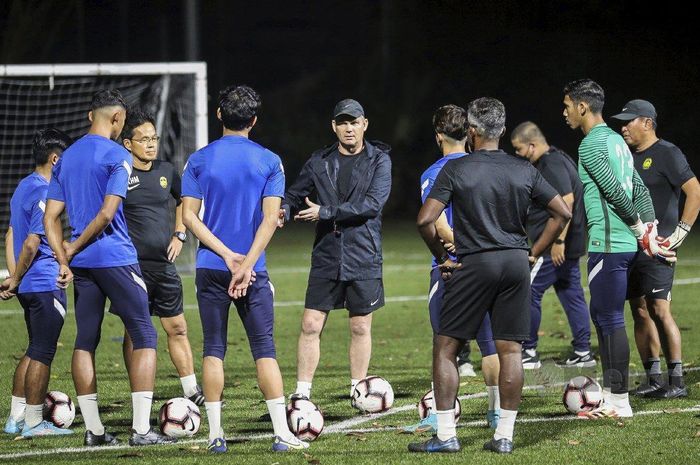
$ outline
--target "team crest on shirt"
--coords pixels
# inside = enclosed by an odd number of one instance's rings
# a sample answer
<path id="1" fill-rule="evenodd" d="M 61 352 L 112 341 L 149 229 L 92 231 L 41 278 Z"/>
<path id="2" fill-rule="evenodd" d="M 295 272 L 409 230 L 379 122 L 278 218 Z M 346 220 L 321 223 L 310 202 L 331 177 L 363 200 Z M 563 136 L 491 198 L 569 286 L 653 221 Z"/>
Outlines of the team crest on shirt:
<path id="1" fill-rule="evenodd" d="M 652 163 L 652 159 L 650 158 L 646 158 L 644 161 L 642 166 L 644 170 L 648 170 L 651 167 Z"/>
<path id="2" fill-rule="evenodd" d="M 167 189 L 168 181 L 167 183 L 167 178 L 163 176 L 161 176 L 160 179 L 160 186 L 165 189 L 166 187 Z"/>

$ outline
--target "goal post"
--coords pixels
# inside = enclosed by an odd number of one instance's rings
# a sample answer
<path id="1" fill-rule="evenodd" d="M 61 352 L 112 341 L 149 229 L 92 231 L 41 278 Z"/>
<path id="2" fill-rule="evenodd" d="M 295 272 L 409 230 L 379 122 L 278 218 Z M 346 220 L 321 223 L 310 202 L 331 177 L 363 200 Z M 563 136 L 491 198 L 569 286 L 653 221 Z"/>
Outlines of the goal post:
<path id="1" fill-rule="evenodd" d="M 18 182 L 32 171 L 34 166 L 31 150 L 32 139 L 37 130 L 52 127 L 62 130 L 75 139 L 84 135 L 89 127 L 87 115 L 93 94 L 99 90 L 110 88 L 120 90 L 128 105 L 138 105 L 155 116 L 157 133 L 161 136 L 159 158 L 172 162 L 180 172 L 190 154 L 208 143 L 208 126 L 207 67 L 205 62 L 153 62 L 147 63 L 43 64 L 33 65 L 0 65 L 0 235 L 0 276 L 5 266 L 4 236 L 9 224 L 9 201 Z M 177 264 L 185 269 L 190 269 L 194 258 L 193 240 Z"/>

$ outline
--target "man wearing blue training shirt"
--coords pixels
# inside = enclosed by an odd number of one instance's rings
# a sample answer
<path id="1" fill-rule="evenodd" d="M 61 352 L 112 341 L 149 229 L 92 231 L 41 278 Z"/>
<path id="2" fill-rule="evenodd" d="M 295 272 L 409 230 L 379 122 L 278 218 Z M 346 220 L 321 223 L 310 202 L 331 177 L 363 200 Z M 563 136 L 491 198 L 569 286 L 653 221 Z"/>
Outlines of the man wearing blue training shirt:
<path id="1" fill-rule="evenodd" d="M 0 299 L 6 300 L 16 295 L 24 310 L 29 339 L 29 345 L 15 372 L 13 387 L 11 410 L 4 431 L 9 434 L 21 434 L 25 437 L 72 434 L 71 430 L 58 428 L 48 421 L 43 420 L 42 411 L 50 374 L 50 369 L 64 321 L 66 310 L 66 292 L 57 284 L 58 265 L 53 257 L 44 233 L 43 220 L 46 198 L 52 168 L 63 152 L 72 142 L 69 136 L 56 129 L 47 129 L 36 132 L 33 143 L 33 153 L 36 165 L 35 171 L 19 183 L 10 201 L 11 215 L 6 254 L 10 276 L 1 285 Z"/>
<path id="2" fill-rule="evenodd" d="M 129 371 L 133 408 L 131 445 L 146 445 L 175 441 L 150 429 L 149 419 L 152 403 L 156 363 L 157 334 L 150 318 L 146 287 L 141 275 L 136 251 L 128 235 L 122 205 L 132 167 L 131 156 L 125 148 L 115 142 L 123 127 L 126 114 L 126 104 L 119 91 L 103 90 L 94 94 L 89 115 L 91 126 L 87 134 L 73 144 L 55 166 L 47 197 L 44 225 L 49 243 L 59 264 L 59 284 L 66 285 L 74 278 L 77 332 L 72 363 L 72 374 L 86 429 L 84 444 L 90 446 L 115 444 L 117 439 L 105 431 L 99 416 L 94 358 L 95 351 L 99 342 L 106 298 L 111 302 L 111 312 L 120 317 L 132 339 L 134 349 Z M 59 217 L 65 208 L 67 212 L 72 230 L 70 242 L 63 242 Z"/>
<path id="3" fill-rule="evenodd" d="M 468 127 L 467 110 L 455 105 L 446 105 L 437 109 L 433 116 L 433 126 L 436 142 L 443 156 L 429 167 L 421 176 L 421 201 L 425 203 L 438 175 L 443 167 L 448 161 L 466 156 L 466 143 Z M 499 407 L 498 373 L 500 367 L 491 329 L 490 316 L 486 314 L 476 337 L 482 356 L 482 370 L 488 394 L 487 424 L 495 429 L 498 423 Z M 431 326 L 434 334 L 438 334 L 440 317 L 445 289 L 445 284 L 436 260 L 433 258 L 430 279 L 428 303 Z M 439 235 L 452 257 L 456 260 L 454 245 L 452 210 L 451 205 L 447 205 L 435 224 Z M 416 425 L 405 428 L 405 430 L 421 432 L 428 431 L 437 432 L 437 416 L 434 410 L 431 414 Z"/>
<path id="4" fill-rule="evenodd" d="M 227 328 L 229 309 L 233 301 L 247 334 L 252 355 L 256 365 L 258 385 L 266 400 L 275 435 L 272 450 L 276 452 L 305 449 L 309 445 L 295 438 L 287 426 L 282 377 L 277 363 L 273 335 L 274 311 L 273 305 L 274 289 L 266 272 L 265 249 L 275 231 L 285 186 L 283 166 L 278 156 L 249 139 L 249 133 L 256 123 L 261 101 L 259 96 L 252 88 L 245 86 L 231 86 L 220 92 L 217 116 L 223 123 L 223 136 L 190 156 L 182 177 L 183 223 L 200 241 L 196 263 L 196 289 L 204 340 L 203 385 L 209 428 L 209 452 L 224 453 L 227 447 L 221 420 L 221 401 L 224 385 L 223 361 L 227 346 Z M 203 202 L 205 208 L 202 220 L 198 215 Z"/>

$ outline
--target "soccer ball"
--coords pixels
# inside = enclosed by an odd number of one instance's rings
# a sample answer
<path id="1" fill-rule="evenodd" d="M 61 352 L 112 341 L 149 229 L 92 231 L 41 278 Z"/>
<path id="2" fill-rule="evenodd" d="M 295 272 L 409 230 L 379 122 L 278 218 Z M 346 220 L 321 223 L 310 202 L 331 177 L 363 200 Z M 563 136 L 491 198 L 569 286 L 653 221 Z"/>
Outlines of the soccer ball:
<path id="1" fill-rule="evenodd" d="M 367 413 L 377 413 L 386 411 L 392 407 L 394 399 L 394 393 L 390 384 L 384 379 L 378 376 L 369 376 L 359 381 L 354 389 L 352 397 L 352 405 L 361 411 Z"/>
<path id="2" fill-rule="evenodd" d="M 287 420 L 290 430 L 297 438 L 307 441 L 314 441 L 321 433 L 324 426 L 324 417 L 322 413 L 314 403 L 305 399 L 292 399 L 287 406 Z"/>
<path id="3" fill-rule="evenodd" d="M 602 387 L 593 379 L 586 376 L 577 376 L 569 381 L 564 390 L 562 401 L 567 411 L 574 414 L 586 411 L 590 411 L 598 407 L 602 400 Z"/>
<path id="4" fill-rule="evenodd" d="M 76 412 L 75 406 L 68 395 L 59 391 L 52 391 L 47 393 L 43 408 L 43 415 L 44 419 L 51 422 L 56 426 L 60 428 L 68 428 L 74 420 Z"/>
<path id="5" fill-rule="evenodd" d="M 201 417 L 199 409 L 193 402 L 185 398 L 180 397 L 171 399 L 164 403 L 159 412 L 159 422 L 161 431 L 168 436 L 177 438 L 190 437 L 197 433 L 200 427 Z"/>
<path id="6" fill-rule="evenodd" d="M 417 404 L 418 412 L 420 419 L 422 420 L 429 416 L 430 414 L 434 412 L 434 393 L 432 389 L 426 393 Z M 461 403 L 458 398 L 455 398 L 455 402 L 454 406 L 455 412 L 455 423 L 459 420 L 461 413 Z"/>

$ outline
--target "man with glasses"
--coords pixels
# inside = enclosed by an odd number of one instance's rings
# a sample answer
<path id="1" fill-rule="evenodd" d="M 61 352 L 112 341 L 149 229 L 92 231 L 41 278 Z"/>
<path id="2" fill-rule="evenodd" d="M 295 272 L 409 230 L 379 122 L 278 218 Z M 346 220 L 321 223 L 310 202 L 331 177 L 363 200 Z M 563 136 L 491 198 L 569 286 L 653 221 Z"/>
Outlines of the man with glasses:
<path id="1" fill-rule="evenodd" d="M 178 372 L 184 395 L 198 405 L 203 405 L 204 397 L 194 374 L 193 357 L 187 334 L 187 325 L 183 310 L 183 294 L 181 280 L 173 263 L 180 253 L 187 238 L 182 220 L 182 208 L 180 196 L 181 180 L 174 166 L 167 161 L 157 160 L 159 136 L 157 136 L 153 117 L 139 109 L 129 110 L 121 137 L 123 145 L 133 155 L 133 170 L 129 179 L 124 207 L 129 234 L 136 248 L 140 266 L 148 293 L 150 313 L 158 316 L 166 333 L 170 357 Z M 125 364 L 129 368 L 133 347 L 129 334 L 125 332 L 123 349 Z M 171 234 L 171 196 L 175 201 L 175 232 Z"/>

